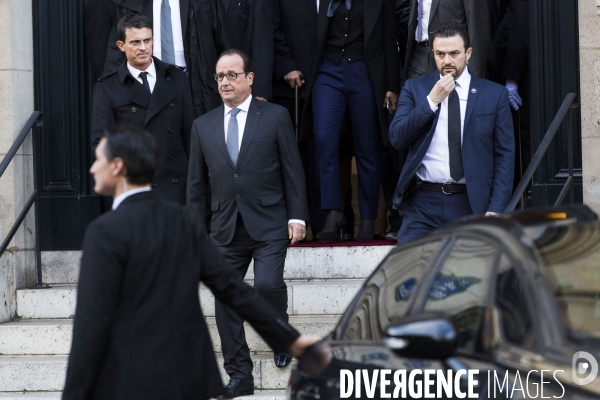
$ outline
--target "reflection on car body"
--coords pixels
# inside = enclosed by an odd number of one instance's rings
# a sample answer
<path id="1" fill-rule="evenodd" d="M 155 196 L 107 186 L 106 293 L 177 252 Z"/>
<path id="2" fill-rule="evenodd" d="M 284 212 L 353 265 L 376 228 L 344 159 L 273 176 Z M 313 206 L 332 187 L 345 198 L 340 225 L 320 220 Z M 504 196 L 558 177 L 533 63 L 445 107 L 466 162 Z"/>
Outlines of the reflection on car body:
<path id="1" fill-rule="evenodd" d="M 305 369 L 303 360 L 291 373 L 290 399 L 340 399 L 340 370 L 374 369 L 405 370 L 480 370 L 476 388 L 479 398 L 541 398 L 541 388 L 545 397 L 571 399 L 600 398 L 600 379 L 596 378 L 586 385 L 578 385 L 576 380 L 583 364 L 573 361 L 573 355 L 581 350 L 600 359 L 600 209 L 583 206 L 569 206 L 553 209 L 541 209 L 494 218 L 473 218 L 457 222 L 420 239 L 396 248 L 382 261 L 357 294 L 335 328 L 313 352 L 330 354 L 327 364 L 315 369 Z M 453 341 L 434 336 L 434 330 L 446 322 L 455 335 Z M 433 328 L 427 333 L 415 328 L 426 323 Z"/>

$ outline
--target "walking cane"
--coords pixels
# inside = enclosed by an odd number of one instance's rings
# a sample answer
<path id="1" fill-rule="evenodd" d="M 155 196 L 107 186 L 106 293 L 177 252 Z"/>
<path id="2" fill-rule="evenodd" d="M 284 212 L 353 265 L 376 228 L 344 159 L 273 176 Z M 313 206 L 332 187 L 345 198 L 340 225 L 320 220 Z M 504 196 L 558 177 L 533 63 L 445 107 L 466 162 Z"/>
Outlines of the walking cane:
<path id="1" fill-rule="evenodd" d="M 298 143 L 299 133 L 299 89 L 297 84 L 296 82 L 295 89 L 295 131 L 296 143 Z"/>

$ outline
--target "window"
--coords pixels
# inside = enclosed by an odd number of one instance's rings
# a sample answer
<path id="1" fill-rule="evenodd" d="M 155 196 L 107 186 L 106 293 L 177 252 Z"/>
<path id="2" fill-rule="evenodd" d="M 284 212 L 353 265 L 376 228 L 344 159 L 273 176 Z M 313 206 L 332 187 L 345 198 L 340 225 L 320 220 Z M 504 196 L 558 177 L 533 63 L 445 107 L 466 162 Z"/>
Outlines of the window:
<path id="1" fill-rule="evenodd" d="M 390 325 L 390 321 L 395 321 L 406 315 L 412 300 L 414 291 L 421 278 L 440 247 L 442 240 L 438 239 L 419 243 L 400 252 L 396 252 L 387 257 L 372 276 L 367 281 L 347 320 L 347 327 L 343 333 L 342 338 L 349 340 L 381 340 L 385 335 L 385 329 Z"/>

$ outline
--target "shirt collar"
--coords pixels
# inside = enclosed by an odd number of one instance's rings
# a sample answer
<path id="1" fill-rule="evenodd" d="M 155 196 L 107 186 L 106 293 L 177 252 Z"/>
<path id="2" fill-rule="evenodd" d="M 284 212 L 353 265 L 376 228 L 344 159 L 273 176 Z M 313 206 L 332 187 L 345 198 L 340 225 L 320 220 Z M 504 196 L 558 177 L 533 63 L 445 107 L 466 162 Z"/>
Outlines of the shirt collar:
<path id="1" fill-rule="evenodd" d="M 156 68 L 153 59 L 149 67 L 144 71 L 137 69 L 132 66 L 127 62 L 127 67 L 129 71 L 134 78 L 138 78 L 141 72 L 147 72 L 149 76 L 156 78 Z"/>
<path id="2" fill-rule="evenodd" d="M 116 210 L 123 201 L 130 196 L 143 192 L 146 192 L 151 190 L 151 186 L 145 186 L 145 187 L 134 189 L 132 189 L 122 193 L 115 198 L 114 199 L 112 205 L 112 210 Z"/>
<path id="3" fill-rule="evenodd" d="M 237 108 L 247 113 L 252 99 L 252 95 L 249 95 L 247 99 L 242 103 L 236 107 L 234 108 Z M 226 116 L 233 109 L 225 104 L 224 105 L 224 110 Z"/>

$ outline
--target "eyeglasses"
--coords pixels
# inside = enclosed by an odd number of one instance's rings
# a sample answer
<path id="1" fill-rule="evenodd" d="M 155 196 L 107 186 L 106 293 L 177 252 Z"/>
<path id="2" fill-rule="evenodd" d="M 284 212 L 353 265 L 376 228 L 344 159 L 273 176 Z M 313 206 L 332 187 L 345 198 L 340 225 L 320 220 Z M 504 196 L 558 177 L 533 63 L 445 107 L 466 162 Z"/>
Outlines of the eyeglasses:
<path id="1" fill-rule="evenodd" d="M 219 73 L 220 74 L 215 74 L 213 75 L 215 80 L 221 82 L 226 76 L 229 81 L 233 81 L 237 79 L 239 74 L 247 74 L 247 72 L 238 72 L 240 73 L 232 72 L 228 72 L 227 74 Z"/>

